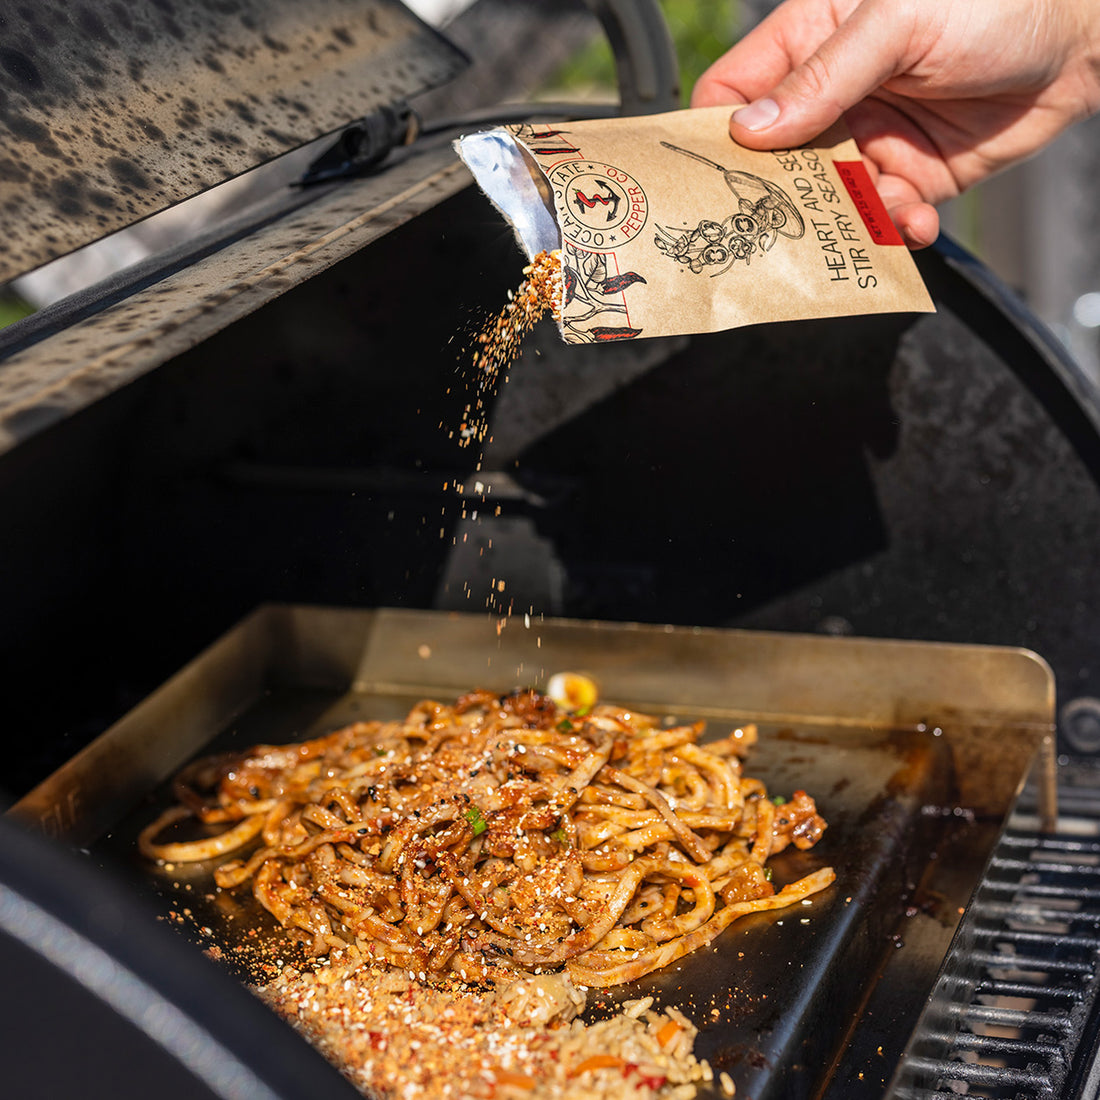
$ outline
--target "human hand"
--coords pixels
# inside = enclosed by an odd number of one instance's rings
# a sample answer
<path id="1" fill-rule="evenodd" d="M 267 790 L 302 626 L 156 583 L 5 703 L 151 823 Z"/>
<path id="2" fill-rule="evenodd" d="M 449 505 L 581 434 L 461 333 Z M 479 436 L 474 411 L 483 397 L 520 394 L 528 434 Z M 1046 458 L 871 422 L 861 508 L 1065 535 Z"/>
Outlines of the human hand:
<path id="1" fill-rule="evenodd" d="M 1073 123 L 1100 109 L 1100 0 L 801 0 L 787 0 L 701 75 L 693 91 L 691 105 L 750 104 L 731 117 L 730 133 L 737 142 L 756 150 L 793 147 L 810 141 L 844 115 L 896 225 L 912 249 L 930 245 L 939 233 L 939 219 L 934 206 L 1013 163 L 1032 155 Z"/>

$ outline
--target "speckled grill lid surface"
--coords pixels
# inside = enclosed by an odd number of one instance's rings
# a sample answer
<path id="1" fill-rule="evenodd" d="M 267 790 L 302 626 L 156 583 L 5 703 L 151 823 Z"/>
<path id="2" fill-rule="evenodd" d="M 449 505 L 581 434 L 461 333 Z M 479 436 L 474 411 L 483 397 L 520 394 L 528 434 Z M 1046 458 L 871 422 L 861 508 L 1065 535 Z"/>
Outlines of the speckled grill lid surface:
<path id="1" fill-rule="evenodd" d="M 465 65 L 464 55 L 395 0 L 136 0 L 94 6 L 49 0 L 39 4 L 14 3 L 0 11 L 0 234 L 0 284 L 390 104 L 444 83 Z"/>

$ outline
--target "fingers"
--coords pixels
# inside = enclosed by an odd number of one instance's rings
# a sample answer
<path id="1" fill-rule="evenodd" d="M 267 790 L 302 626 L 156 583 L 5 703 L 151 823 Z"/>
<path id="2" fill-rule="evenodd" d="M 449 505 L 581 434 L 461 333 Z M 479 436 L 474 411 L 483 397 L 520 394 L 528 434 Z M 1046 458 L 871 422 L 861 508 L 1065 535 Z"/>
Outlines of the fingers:
<path id="1" fill-rule="evenodd" d="M 853 122 L 867 113 L 867 97 L 913 65 L 920 49 L 916 16 L 921 5 L 902 0 L 787 0 L 704 73 L 693 90 L 691 106 L 736 105 L 729 124 L 732 137 L 747 147 L 761 149 L 794 147 L 812 141 L 857 104 Z M 939 215 L 914 182 L 914 176 L 943 175 L 946 169 L 912 120 L 891 117 L 884 126 L 882 118 L 867 131 L 873 142 L 886 143 L 869 161 L 886 207 L 908 246 L 915 249 L 933 244 L 939 233 Z M 924 12 L 924 39 L 938 18 Z M 945 195 L 956 192 L 953 180 L 938 181 Z M 877 104 L 871 115 L 891 110 L 883 104 Z M 918 155 L 933 165 L 909 163 Z"/>
<path id="2" fill-rule="evenodd" d="M 904 177 L 881 171 L 874 161 L 865 159 L 865 163 L 877 191 L 890 217 L 908 247 L 912 250 L 918 250 L 932 245 L 939 236 L 940 226 L 939 214 L 935 207 L 923 199 L 912 183 Z"/>
<path id="3" fill-rule="evenodd" d="M 748 98 L 731 84 L 726 82 L 717 63 L 714 64 L 701 76 L 692 89 L 690 100 L 690 107 L 697 108 L 733 104 L 748 103 Z"/>
<path id="4" fill-rule="evenodd" d="M 747 103 L 772 90 L 798 64 L 807 58 L 836 30 L 837 24 L 831 5 L 815 0 L 786 0 L 705 71 L 697 81 L 692 91 L 691 106 L 698 107 Z M 848 0 L 848 7 L 853 6 L 858 0 Z"/>
<path id="5" fill-rule="evenodd" d="M 872 159 L 865 158 L 864 162 L 880 197 L 888 213 L 910 250 L 918 250 L 932 245 L 939 236 L 940 226 L 939 214 L 935 207 L 925 200 L 911 181 L 904 176 L 885 171 Z"/>
<path id="6" fill-rule="evenodd" d="M 777 12 L 772 17 L 758 25 L 708 68 L 700 77 L 692 90 L 691 107 L 700 107 L 747 103 L 771 90 L 792 69 L 792 60 L 786 47 L 782 24 L 777 27 L 769 26 Z"/>
<path id="7" fill-rule="evenodd" d="M 939 216 L 935 208 L 924 202 L 911 202 L 890 208 L 887 203 L 891 218 L 908 246 L 912 250 L 918 250 L 933 245 L 939 234 Z"/>
<path id="8" fill-rule="evenodd" d="M 937 240 L 940 230 L 940 221 L 937 209 L 921 198 L 919 193 L 909 181 L 901 177 L 880 172 L 873 162 L 865 160 L 865 164 L 886 210 L 905 243 L 913 251 L 931 246 Z"/>
<path id="9" fill-rule="evenodd" d="M 809 55 L 785 74 L 773 88 L 754 97 L 749 105 L 734 112 L 729 131 L 736 141 L 752 148 L 792 147 L 809 141 L 835 123 L 844 112 L 908 66 L 912 28 L 902 16 L 907 6 L 878 2 L 864 2 Z"/>

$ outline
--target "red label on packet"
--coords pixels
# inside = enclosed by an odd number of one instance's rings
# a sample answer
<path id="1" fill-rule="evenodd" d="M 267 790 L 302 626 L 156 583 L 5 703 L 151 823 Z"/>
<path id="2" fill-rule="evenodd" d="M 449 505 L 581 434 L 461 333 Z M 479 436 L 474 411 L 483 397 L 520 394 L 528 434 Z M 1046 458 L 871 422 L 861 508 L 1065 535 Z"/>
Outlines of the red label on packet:
<path id="1" fill-rule="evenodd" d="M 847 190 L 874 242 L 880 245 L 904 245 L 904 241 L 890 218 L 865 166 L 862 161 L 844 161 L 834 160 L 834 164 Z"/>

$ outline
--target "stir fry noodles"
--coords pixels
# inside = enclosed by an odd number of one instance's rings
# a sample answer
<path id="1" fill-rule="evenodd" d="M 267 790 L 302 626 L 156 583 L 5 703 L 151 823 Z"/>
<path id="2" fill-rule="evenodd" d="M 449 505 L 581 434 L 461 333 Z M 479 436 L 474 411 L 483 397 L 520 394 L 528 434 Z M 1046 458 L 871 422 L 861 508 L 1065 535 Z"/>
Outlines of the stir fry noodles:
<path id="1" fill-rule="evenodd" d="M 219 860 L 214 878 L 223 889 L 250 885 L 258 901 L 315 956 L 355 944 L 360 952 L 425 978 L 440 974 L 481 981 L 564 969 L 582 986 L 610 986 L 641 977 L 710 942 L 739 916 L 786 906 L 826 888 L 835 876 L 829 867 L 775 890 L 767 860 L 790 845 L 812 848 L 826 827 L 811 797 L 801 790 L 773 801 L 761 781 L 743 775 L 742 758 L 757 736 L 751 725 L 701 745 L 702 724 L 671 725 L 609 704 L 572 710 L 533 690 L 503 696 L 475 690 L 450 705 L 424 700 L 401 721 L 358 722 L 314 740 L 204 759 L 183 770 L 173 785 L 177 803 L 144 831 L 139 842 L 146 856 L 166 862 Z M 178 841 L 164 839 L 171 825 L 196 818 L 210 835 Z"/>

